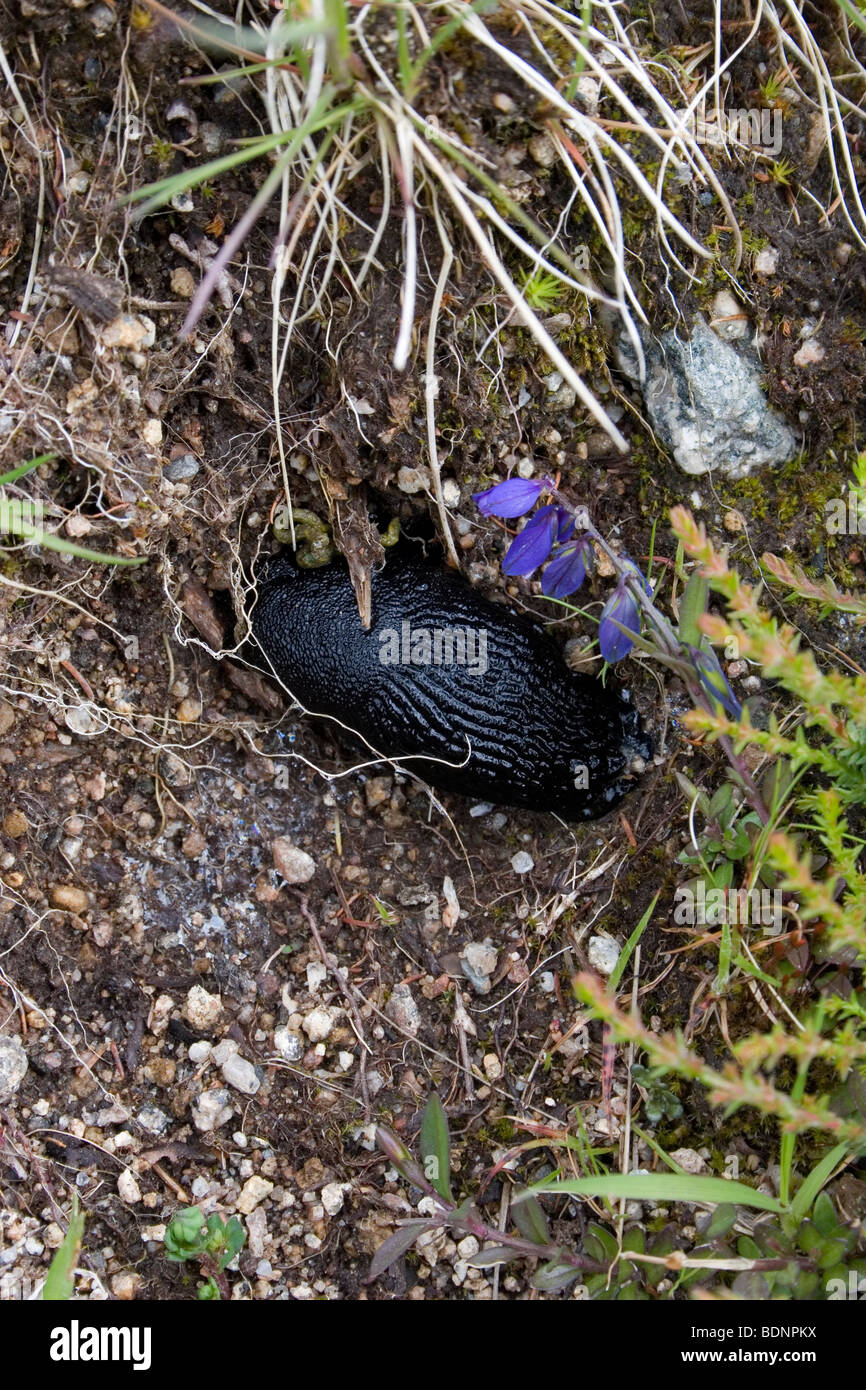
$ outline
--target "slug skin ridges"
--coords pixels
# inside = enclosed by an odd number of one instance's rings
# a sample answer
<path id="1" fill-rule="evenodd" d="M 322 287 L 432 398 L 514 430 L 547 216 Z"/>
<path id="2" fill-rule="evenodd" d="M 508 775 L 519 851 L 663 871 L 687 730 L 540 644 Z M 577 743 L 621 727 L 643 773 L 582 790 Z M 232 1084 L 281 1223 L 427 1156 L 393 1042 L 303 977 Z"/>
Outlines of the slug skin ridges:
<path id="1" fill-rule="evenodd" d="M 577 820 L 601 816 L 611 810 L 629 786 L 628 765 L 635 754 L 650 755 L 635 712 L 624 699 L 595 678 L 568 670 L 558 646 L 530 621 L 484 598 L 456 575 L 398 551 L 372 579 L 372 622 L 368 632 L 362 627 L 348 570 L 343 562 L 300 571 L 287 552 L 270 560 L 259 575 L 258 598 L 251 617 L 254 638 L 288 690 L 311 713 L 333 716 L 357 732 L 381 754 L 394 759 L 420 754 L 405 765 L 437 789 Z M 454 769 L 427 760 L 432 757 L 466 765 Z"/>

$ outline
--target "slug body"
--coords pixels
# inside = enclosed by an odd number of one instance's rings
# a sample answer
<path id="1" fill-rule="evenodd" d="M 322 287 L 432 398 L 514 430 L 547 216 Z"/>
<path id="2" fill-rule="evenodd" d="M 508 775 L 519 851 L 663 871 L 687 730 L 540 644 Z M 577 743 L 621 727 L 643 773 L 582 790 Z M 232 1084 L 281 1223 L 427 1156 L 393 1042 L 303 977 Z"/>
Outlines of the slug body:
<path id="1" fill-rule="evenodd" d="M 254 639 L 283 684 L 311 714 L 333 716 L 361 735 L 379 754 L 398 760 L 436 788 L 578 820 L 605 815 L 627 789 L 629 758 L 650 752 L 639 732 L 636 713 L 623 698 L 591 677 L 568 670 L 558 647 L 531 621 L 482 597 L 457 576 L 398 551 L 372 579 L 372 619 L 369 631 L 362 627 L 348 570 L 342 561 L 318 569 L 299 570 L 288 554 L 273 558 L 259 577 L 258 596 L 251 618 Z"/>

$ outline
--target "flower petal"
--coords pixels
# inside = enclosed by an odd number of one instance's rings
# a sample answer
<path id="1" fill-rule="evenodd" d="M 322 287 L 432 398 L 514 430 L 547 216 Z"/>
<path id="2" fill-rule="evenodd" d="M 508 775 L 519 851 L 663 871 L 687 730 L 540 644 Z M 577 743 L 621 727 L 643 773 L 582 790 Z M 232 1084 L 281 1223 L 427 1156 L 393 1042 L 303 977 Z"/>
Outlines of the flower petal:
<path id="1" fill-rule="evenodd" d="M 638 581 L 648 597 L 652 598 L 652 589 L 646 577 L 637 564 L 629 556 L 622 554 L 619 558 L 627 570 L 630 576 Z"/>
<path id="2" fill-rule="evenodd" d="M 640 621 L 636 601 L 621 581 L 606 603 L 602 612 L 599 629 L 599 639 L 602 655 L 609 664 L 614 664 L 625 657 L 633 646 L 632 640 L 616 626 L 617 622 L 637 635 L 640 631 Z"/>
<path id="3" fill-rule="evenodd" d="M 540 509 L 531 519 L 511 544 L 502 562 L 502 572 L 508 576 L 526 575 L 530 574 L 548 559 L 553 543 L 557 525 L 556 508 L 552 506 L 547 506 Z"/>
<path id="4" fill-rule="evenodd" d="M 507 519 L 519 517 L 531 510 L 544 490 L 551 485 L 548 479 L 534 480 L 517 477 L 509 479 L 473 496 L 482 514 Z"/>
<path id="5" fill-rule="evenodd" d="M 542 592 L 548 597 L 562 599 L 578 590 L 582 585 L 586 576 L 586 566 L 582 546 L 571 544 L 554 557 L 545 569 L 542 578 Z"/>

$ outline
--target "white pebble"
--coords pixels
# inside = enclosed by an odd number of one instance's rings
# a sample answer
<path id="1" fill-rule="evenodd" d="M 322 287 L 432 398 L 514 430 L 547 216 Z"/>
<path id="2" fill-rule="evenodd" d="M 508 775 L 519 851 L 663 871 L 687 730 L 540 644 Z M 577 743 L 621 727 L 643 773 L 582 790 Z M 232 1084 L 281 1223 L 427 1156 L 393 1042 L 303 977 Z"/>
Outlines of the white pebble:
<path id="1" fill-rule="evenodd" d="M 272 848 L 274 865 L 278 873 L 291 885 L 303 884 L 311 880 L 316 870 L 315 860 L 308 854 L 294 845 L 290 840 L 284 837 L 278 837 L 273 842 Z"/>
<path id="2" fill-rule="evenodd" d="M 139 1203 L 142 1198 L 141 1190 L 133 1174 L 125 1168 L 119 1175 L 117 1183 L 118 1194 L 124 1202 L 131 1204 Z"/>
<path id="3" fill-rule="evenodd" d="M 222 1075 L 227 1084 L 246 1095 L 254 1095 L 259 1090 L 261 1082 L 252 1063 L 242 1057 L 237 1053 L 233 1053 L 222 1063 L 221 1070 Z"/>
<path id="4" fill-rule="evenodd" d="M 531 872 L 534 868 L 534 862 L 530 854 L 525 851 L 518 851 L 511 859 L 511 866 L 515 873 L 522 875 Z"/>
<path id="5" fill-rule="evenodd" d="M 595 936 L 590 939 L 588 947 L 588 957 L 591 964 L 600 974 L 607 976 L 611 975 L 618 962 L 620 954 L 620 948 L 617 942 L 608 937 Z"/>
<path id="6" fill-rule="evenodd" d="M 183 1013 L 191 1026 L 201 1031 L 208 1031 L 214 1027 L 218 1020 L 222 1011 L 222 1003 L 219 995 L 212 995 L 201 986 L 195 985 L 188 992 L 183 1008 Z"/>
<path id="7" fill-rule="evenodd" d="M 325 1007 L 318 1007 L 310 1012 L 304 1019 L 302 1026 L 310 1041 L 315 1043 L 323 1040 L 329 1036 L 334 1026 L 334 1020 L 330 1012 Z"/>

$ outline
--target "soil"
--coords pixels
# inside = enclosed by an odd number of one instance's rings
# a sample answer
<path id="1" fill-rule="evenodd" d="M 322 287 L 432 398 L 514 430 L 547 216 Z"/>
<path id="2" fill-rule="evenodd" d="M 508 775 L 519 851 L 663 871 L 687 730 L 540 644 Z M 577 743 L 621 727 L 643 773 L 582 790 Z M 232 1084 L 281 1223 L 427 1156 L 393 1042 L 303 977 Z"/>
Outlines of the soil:
<path id="1" fill-rule="evenodd" d="M 192 192 L 190 211 L 164 210 L 137 223 L 117 198 L 262 130 L 258 98 L 239 85 L 180 86 L 211 68 L 167 20 L 133 6 L 26 0 L 2 7 L 3 44 L 34 123 L 39 158 L 9 91 L 0 115 L 6 177 L 0 195 L 4 343 L 0 471 L 50 452 L 28 483 L 66 539 L 146 565 L 117 569 L 11 541 L 2 552 L 0 1028 L 22 1038 L 30 1069 L 0 1113 L 0 1273 L 42 1279 L 77 1191 L 86 1219 L 78 1293 L 123 1298 L 195 1299 L 199 1271 L 164 1258 L 163 1228 L 181 1204 L 245 1216 L 248 1244 L 229 1274 L 235 1298 L 531 1298 L 532 1263 L 475 1271 L 448 1237 L 366 1283 L 372 1253 L 410 1210 L 409 1189 L 372 1141 L 377 1122 L 416 1146 L 423 1105 L 437 1091 L 450 1120 L 456 1185 L 496 1224 L 506 1175 L 489 1171 L 514 1148 L 511 1175 L 528 1182 L 550 1170 L 550 1153 L 528 1142 L 584 1127 L 599 1154 L 616 1150 L 625 1103 L 620 1058 L 607 1114 L 602 1104 L 602 1027 L 584 1024 L 570 985 L 599 932 L 624 943 L 657 892 L 662 894 L 640 952 L 643 1015 L 698 1036 L 709 1060 L 723 1060 L 726 1044 L 693 1003 L 716 969 L 710 947 L 672 957 L 671 908 L 689 828 L 675 770 L 712 790 L 722 763 L 679 733 L 683 695 L 635 661 L 626 676 L 658 752 L 620 812 L 588 827 L 442 796 L 389 765 L 363 766 L 328 727 L 309 721 L 245 662 L 243 607 L 254 555 L 275 547 L 269 521 L 282 496 L 271 382 L 270 260 L 279 210 L 268 210 L 232 264 L 226 304 L 215 298 L 190 340 L 180 337 L 192 280 L 251 201 L 262 170 L 244 165 Z M 654 441 L 634 392 L 610 365 L 604 334 L 575 297 L 553 305 L 567 353 L 607 402 L 619 402 L 631 452 L 621 458 L 583 410 L 549 391 L 544 363 L 457 227 L 460 252 L 436 363 L 442 473 L 460 486 L 454 529 L 466 578 L 551 623 L 537 583 L 502 579 L 503 528 L 481 517 L 470 497 L 527 458 L 591 510 L 596 526 L 636 559 L 675 551 L 665 526 L 668 505 L 685 500 L 749 572 L 765 548 L 813 567 L 855 586 L 866 578 L 860 544 L 823 534 L 823 501 L 839 494 L 862 430 L 866 262 L 839 216 L 823 223 L 814 201 L 739 164 L 718 164 L 731 204 L 748 212 L 747 253 L 738 278 L 751 320 L 763 330 L 768 397 L 803 433 L 796 463 L 743 485 L 683 477 Z M 295 504 L 331 516 L 342 535 L 368 536 L 367 517 L 438 527 L 431 495 L 399 472 L 425 467 L 424 342 L 441 252 L 432 220 L 422 217 L 417 335 L 408 372 L 390 366 L 400 316 L 401 212 L 397 201 L 363 295 L 337 275 L 325 312 L 298 327 L 278 402 Z M 456 44 L 436 56 L 419 99 L 427 116 L 451 110 L 551 233 L 567 188 L 526 151 L 540 117 L 492 56 L 472 67 Z M 777 1158 L 775 1131 L 727 1128 L 697 1091 L 656 1137 L 714 1160 L 723 1147 L 761 1173 Z M 635 279 L 656 330 L 670 326 L 672 311 L 652 227 L 632 212 Z M 256 1068 L 253 1095 L 229 1086 L 202 1043 L 230 1043 Z M 672 4 L 657 19 L 659 43 L 699 43 L 707 19 Z M 293 888 L 274 868 L 274 842 L 285 840 L 312 857 L 313 875 Z M 701 280 L 676 282 L 685 320 L 730 279 L 700 266 Z M 374 162 L 352 184 L 351 212 L 375 220 L 383 195 Z M 734 67 L 735 105 L 749 106 L 767 50 L 760 43 Z M 482 994 L 460 965 L 467 943 L 489 943 L 496 958 Z M 686 189 L 676 210 L 699 240 L 712 237 L 714 212 Z M 201 1092 L 226 1090 L 232 1117 L 210 1131 L 194 1123 Z M 802 169 L 813 133 L 805 114 L 792 113 L 786 158 Z M 821 319 L 822 363 L 792 363 L 806 319 Z M 819 151 L 807 181 L 815 200 L 832 203 L 829 163 Z M 554 615 L 553 631 L 588 646 L 593 624 Z M 770 242 L 781 254 L 775 276 L 753 273 L 755 248 Z M 757 1023 L 747 993 L 731 1009 L 734 1034 Z M 130 318 L 130 340 L 106 346 L 105 326 Z M 840 637 L 812 617 L 807 635 L 820 647 Z M 345 232 L 346 263 L 357 264 L 367 242 Z M 164 470 L 192 455 L 193 475 L 171 483 Z M 203 1027 L 196 988 L 220 1001 Z M 481 358 L 476 350 L 498 320 L 498 347 Z M 560 1230 L 579 1221 L 577 1203 L 562 1203 Z"/>

